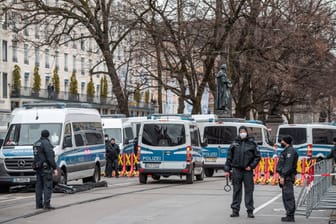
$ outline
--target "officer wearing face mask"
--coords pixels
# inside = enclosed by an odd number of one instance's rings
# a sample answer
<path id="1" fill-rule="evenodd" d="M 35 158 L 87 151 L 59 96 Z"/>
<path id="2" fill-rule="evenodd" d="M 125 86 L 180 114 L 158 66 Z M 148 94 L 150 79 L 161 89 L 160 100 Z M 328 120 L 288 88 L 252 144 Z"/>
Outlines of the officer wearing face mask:
<path id="1" fill-rule="evenodd" d="M 295 222 L 294 216 L 295 212 L 295 200 L 293 186 L 295 180 L 298 157 L 296 150 L 291 146 L 292 140 L 291 136 L 288 135 L 281 138 L 281 148 L 284 149 L 279 156 L 279 160 L 276 171 L 278 172 L 280 177 L 279 184 L 282 189 L 282 196 L 283 202 L 286 212 L 286 217 L 282 217 L 280 221 L 287 222 Z"/>
<path id="2" fill-rule="evenodd" d="M 229 148 L 227 159 L 224 168 L 225 172 L 225 176 L 229 176 L 232 169 L 233 196 L 231 207 L 232 211 L 231 217 L 239 217 L 240 206 L 242 199 L 242 185 L 244 182 L 245 200 L 245 206 L 247 209 L 248 218 L 254 218 L 253 209 L 254 211 L 253 190 L 254 192 L 253 170 L 257 165 L 260 161 L 261 157 L 256 144 L 253 139 L 248 136 L 248 129 L 244 126 L 239 127 L 239 135 Z"/>

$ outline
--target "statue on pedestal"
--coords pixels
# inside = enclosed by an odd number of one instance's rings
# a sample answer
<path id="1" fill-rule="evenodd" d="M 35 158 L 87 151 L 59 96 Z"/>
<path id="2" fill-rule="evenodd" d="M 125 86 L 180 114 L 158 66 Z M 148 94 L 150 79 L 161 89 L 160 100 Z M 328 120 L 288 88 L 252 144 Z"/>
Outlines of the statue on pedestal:
<path id="1" fill-rule="evenodd" d="M 231 98 L 232 100 L 231 94 L 231 90 L 232 84 L 231 82 L 227 77 L 226 69 L 227 70 L 225 63 L 222 66 L 221 64 L 220 70 L 216 76 L 217 82 L 216 102 L 216 110 L 229 111 L 231 111 Z"/>

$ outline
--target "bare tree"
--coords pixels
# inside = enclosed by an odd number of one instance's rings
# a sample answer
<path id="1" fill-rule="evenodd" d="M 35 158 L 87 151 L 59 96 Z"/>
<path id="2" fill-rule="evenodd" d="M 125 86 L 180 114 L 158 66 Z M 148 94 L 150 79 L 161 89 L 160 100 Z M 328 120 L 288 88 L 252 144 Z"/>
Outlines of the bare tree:
<path id="1" fill-rule="evenodd" d="M 111 0 L 63 0 L 47 4 L 44 0 L 19 0 L 12 3 L 8 1 L 4 2 L 5 9 L 13 15 L 14 13 L 20 21 L 24 21 L 22 25 L 14 27 L 19 30 L 23 30 L 29 26 L 38 24 L 43 27 L 47 33 L 46 38 L 41 42 L 34 44 L 57 46 L 63 45 L 69 42 L 90 40 L 94 40 L 98 49 L 102 56 L 101 62 L 105 62 L 108 70 L 104 72 L 110 77 L 112 84 L 112 91 L 116 97 L 120 112 L 128 115 L 128 95 L 123 90 L 121 81 L 116 68 L 116 62 L 114 55 L 117 48 L 131 31 L 133 27 L 138 21 L 130 17 L 133 8 L 128 7 L 127 0 L 121 3 Z M 145 14 L 147 10 L 143 7 L 136 7 L 139 15 Z M 101 73 L 104 71 L 95 71 Z M 91 69 L 92 73 L 96 72 Z"/>

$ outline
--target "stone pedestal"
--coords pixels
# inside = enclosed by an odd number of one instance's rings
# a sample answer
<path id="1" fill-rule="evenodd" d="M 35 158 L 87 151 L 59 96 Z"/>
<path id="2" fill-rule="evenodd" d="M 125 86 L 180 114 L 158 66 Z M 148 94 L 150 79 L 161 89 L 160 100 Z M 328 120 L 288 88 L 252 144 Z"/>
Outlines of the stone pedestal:
<path id="1" fill-rule="evenodd" d="M 270 132 L 272 140 L 275 144 L 277 141 L 276 136 L 279 125 L 283 124 L 284 121 L 280 115 L 269 115 L 266 121 L 265 120 L 266 126 L 270 129 L 272 130 Z"/>
<path id="2" fill-rule="evenodd" d="M 216 114 L 218 118 L 231 118 L 232 116 L 232 115 L 231 111 L 225 110 L 215 110 L 215 114 Z"/>

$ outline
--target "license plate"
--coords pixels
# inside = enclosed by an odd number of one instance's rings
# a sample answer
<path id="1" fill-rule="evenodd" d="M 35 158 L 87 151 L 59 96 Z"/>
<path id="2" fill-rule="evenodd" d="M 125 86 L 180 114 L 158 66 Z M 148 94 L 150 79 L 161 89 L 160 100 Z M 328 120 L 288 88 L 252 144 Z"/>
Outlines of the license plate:
<path id="1" fill-rule="evenodd" d="M 145 166 L 145 168 L 159 168 L 160 167 L 160 163 L 146 163 Z"/>
<path id="2" fill-rule="evenodd" d="M 13 182 L 16 183 L 23 183 L 30 182 L 30 178 L 13 178 Z"/>
<path id="3" fill-rule="evenodd" d="M 217 158 L 211 157 L 207 157 L 209 158 L 205 158 L 205 161 L 208 162 L 216 162 Z"/>

